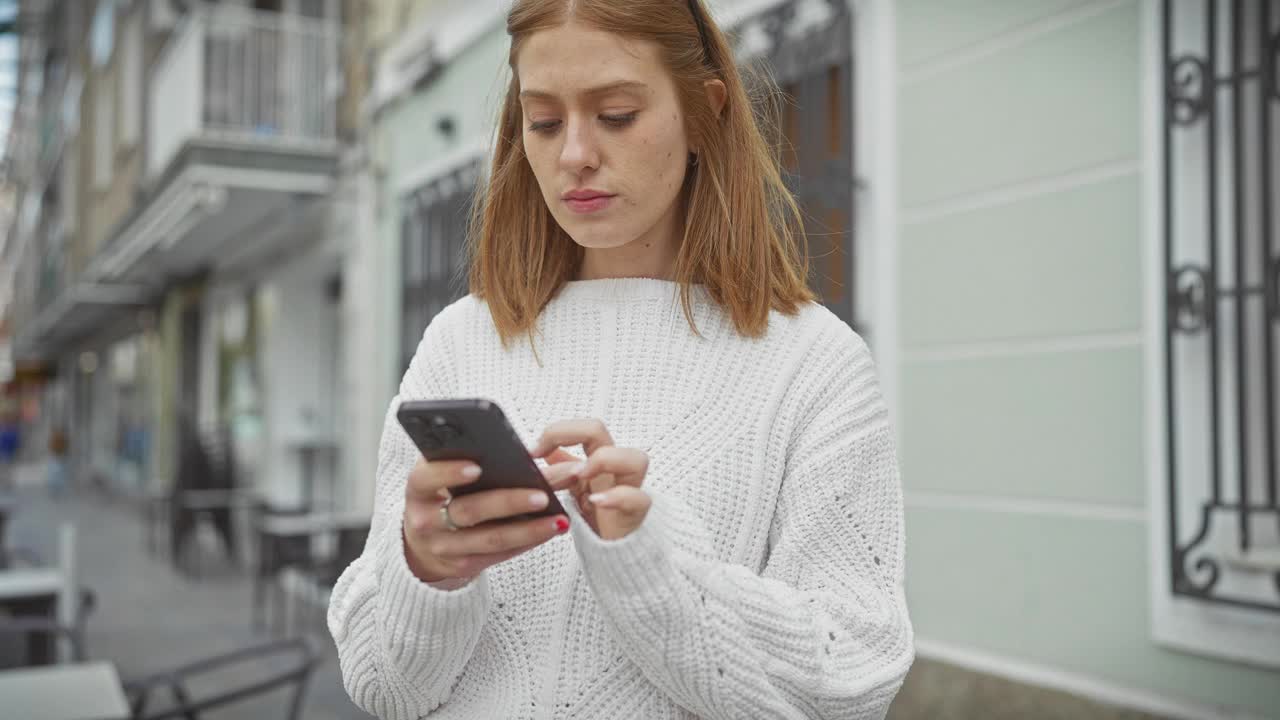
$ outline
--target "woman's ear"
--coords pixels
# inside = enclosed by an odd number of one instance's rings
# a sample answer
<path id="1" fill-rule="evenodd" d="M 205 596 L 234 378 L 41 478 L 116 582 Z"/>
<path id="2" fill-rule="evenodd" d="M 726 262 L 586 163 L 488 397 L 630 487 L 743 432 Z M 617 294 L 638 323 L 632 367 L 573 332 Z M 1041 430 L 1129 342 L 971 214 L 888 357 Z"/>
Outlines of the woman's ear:
<path id="1" fill-rule="evenodd" d="M 725 104 L 727 99 L 727 89 L 723 81 L 716 79 L 704 81 L 704 88 L 709 102 L 717 118 L 721 116 Z"/>

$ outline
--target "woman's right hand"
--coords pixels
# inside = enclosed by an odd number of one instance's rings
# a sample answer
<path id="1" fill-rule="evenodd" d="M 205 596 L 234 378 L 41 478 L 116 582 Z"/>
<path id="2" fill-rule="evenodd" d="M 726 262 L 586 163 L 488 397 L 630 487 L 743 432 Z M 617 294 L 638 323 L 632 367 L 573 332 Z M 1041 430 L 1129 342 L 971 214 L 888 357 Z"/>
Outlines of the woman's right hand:
<path id="1" fill-rule="evenodd" d="M 445 525 L 439 509 L 449 497 L 448 488 L 469 484 L 479 477 L 479 467 L 471 461 L 427 461 L 420 457 L 406 482 L 406 499 L 403 520 L 403 535 L 406 559 L 412 572 L 423 582 L 465 581 L 474 577 L 486 568 L 521 554 L 568 530 L 569 522 L 564 515 L 490 524 L 482 527 L 471 527 L 485 522 L 539 510 L 547 506 L 548 497 L 544 491 L 529 489 L 497 489 L 456 497 L 449 505 L 449 516 L 460 529 L 452 530 Z M 552 488 L 557 490 L 574 482 L 575 462 L 549 465 L 543 472 Z"/>

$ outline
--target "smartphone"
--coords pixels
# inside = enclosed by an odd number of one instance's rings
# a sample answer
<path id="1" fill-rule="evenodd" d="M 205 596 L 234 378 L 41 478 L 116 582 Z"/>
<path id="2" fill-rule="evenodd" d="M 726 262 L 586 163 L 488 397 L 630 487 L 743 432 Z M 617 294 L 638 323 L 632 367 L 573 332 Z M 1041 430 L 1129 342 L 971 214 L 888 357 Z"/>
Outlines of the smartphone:
<path id="1" fill-rule="evenodd" d="M 494 522 L 505 522 L 567 514 L 540 470 L 497 404 L 481 398 L 437 400 L 410 400 L 402 402 L 397 413 L 397 420 L 427 460 L 470 460 L 481 468 L 481 476 L 472 483 L 450 488 L 451 495 L 458 496 L 502 488 L 526 488 L 546 491 L 549 500 L 547 508 L 504 518 Z"/>

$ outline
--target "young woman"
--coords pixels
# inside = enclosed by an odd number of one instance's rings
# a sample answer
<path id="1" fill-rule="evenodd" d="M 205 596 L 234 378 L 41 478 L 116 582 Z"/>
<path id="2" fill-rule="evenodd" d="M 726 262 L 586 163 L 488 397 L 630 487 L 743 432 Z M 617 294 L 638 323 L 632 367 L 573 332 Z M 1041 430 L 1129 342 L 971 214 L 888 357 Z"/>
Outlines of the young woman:
<path id="1" fill-rule="evenodd" d="M 501 116 L 491 172 L 473 227 L 470 293 L 432 319 L 386 418 L 377 473 L 376 509 L 364 554 L 340 577 L 327 615 L 347 690 L 358 705 L 383 718 L 882 718 L 913 660 L 913 638 L 903 592 L 903 510 L 892 434 L 868 348 L 850 328 L 817 303 L 806 286 L 797 208 L 785 189 L 724 36 L 697 0 L 517 0 L 509 15 L 511 81 Z M 425 462 L 393 418 L 400 399 L 483 396 L 500 404 L 562 496 L 569 517 L 492 523 L 546 504 L 545 494 L 503 489 L 449 499 L 448 489 L 472 481 L 479 469 L 466 462 Z"/>

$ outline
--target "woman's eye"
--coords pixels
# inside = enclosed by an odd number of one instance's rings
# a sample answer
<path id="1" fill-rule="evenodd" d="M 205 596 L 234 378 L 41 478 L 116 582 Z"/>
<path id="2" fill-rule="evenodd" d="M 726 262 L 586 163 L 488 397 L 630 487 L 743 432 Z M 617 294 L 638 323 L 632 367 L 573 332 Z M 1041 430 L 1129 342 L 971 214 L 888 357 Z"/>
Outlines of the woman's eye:
<path id="1" fill-rule="evenodd" d="M 618 115 L 603 115 L 599 116 L 600 120 L 608 126 L 614 128 L 622 128 L 632 123 L 636 119 L 637 111 Z M 550 134 L 557 129 L 561 121 L 557 120 L 544 120 L 530 123 L 528 127 L 529 131 L 542 134 Z"/>
<path id="2" fill-rule="evenodd" d="M 629 124 L 635 120 L 637 113 L 633 112 L 620 115 L 602 115 L 600 120 L 613 127 L 623 127 Z"/>

